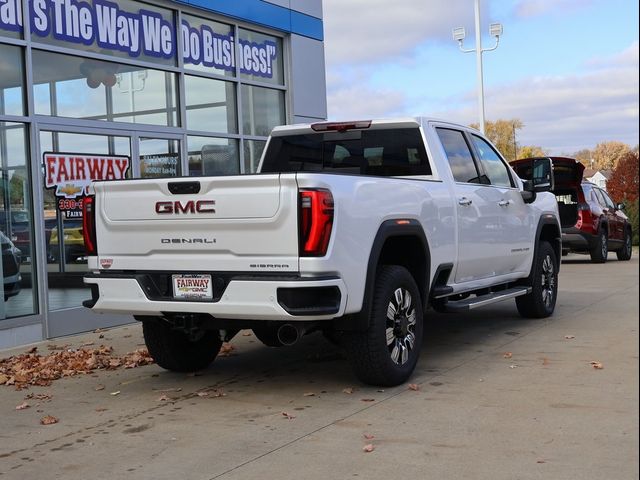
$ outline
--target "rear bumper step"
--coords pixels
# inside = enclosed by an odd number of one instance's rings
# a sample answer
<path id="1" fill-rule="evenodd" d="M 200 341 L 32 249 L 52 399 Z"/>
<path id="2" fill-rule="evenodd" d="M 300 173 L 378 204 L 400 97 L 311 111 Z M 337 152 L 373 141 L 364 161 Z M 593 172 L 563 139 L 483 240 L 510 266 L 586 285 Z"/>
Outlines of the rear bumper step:
<path id="1" fill-rule="evenodd" d="M 463 300 L 446 302 L 446 310 L 452 312 L 458 312 L 470 310 L 517 297 L 531 292 L 531 287 L 516 287 L 480 296 L 472 297 Z"/>

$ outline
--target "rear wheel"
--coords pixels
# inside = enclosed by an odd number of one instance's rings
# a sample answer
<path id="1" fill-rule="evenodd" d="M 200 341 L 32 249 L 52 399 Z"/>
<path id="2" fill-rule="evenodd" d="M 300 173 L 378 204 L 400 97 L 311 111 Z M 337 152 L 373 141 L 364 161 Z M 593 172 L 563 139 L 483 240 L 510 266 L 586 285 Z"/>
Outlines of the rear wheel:
<path id="1" fill-rule="evenodd" d="M 616 255 L 619 261 L 626 261 L 631 259 L 632 253 L 632 238 L 631 231 L 627 229 L 624 236 L 624 242 L 623 246 L 620 250 L 616 251 Z"/>
<path id="2" fill-rule="evenodd" d="M 423 315 L 421 299 L 416 283 L 410 273 L 404 267 L 392 265 L 379 266 L 376 279 L 368 330 L 364 332 L 345 333 L 342 341 L 357 377 L 364 383 L 379 386 L 393 386 L 403 383 L 412 373 L 418 360 L 423 334 Z"/>
<path id="3" fill-rule="evenodd" d="M 607 261 L 608 253 L 608 247 L 607 232 L 603 229 L 601 229 L 598 234 L 598 239 L 596 243 L 590 252 L 591 260 L 594 263 L 604 263 Z"/>
<path id="4" fill-rule="evenodd" d="M 143 331 L 145 342 L 150 354 L 158 365 L 167 370 L 178 372 L 191 372 L 204 369 L 210 365 L 218 354 L 222 344 L 218 331 L 212 330 L 202 330 L 195 336 L 190 336 L 182 331 L 173 329 L 169 323 L 160 317 L 143 321 Z"/>
<path id="5" fill-rule="evenodd" d="M 556 255 L 551 245 L 547 241 L 542 241 L 539 246 L 532 268 L 530 280 L 531 293 L 516 297 L 516 305 L 519 312 L 523 317 L 532 318 L 544 318 L 550 316 L 554 311 L 556 302 L 558 283 L 557 260 Z"/>

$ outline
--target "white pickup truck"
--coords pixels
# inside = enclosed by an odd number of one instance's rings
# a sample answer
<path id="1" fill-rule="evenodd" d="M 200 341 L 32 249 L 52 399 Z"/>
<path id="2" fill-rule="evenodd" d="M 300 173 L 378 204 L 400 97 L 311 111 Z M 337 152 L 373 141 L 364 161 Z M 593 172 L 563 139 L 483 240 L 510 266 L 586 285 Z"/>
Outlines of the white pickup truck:
<path id="1" fill-rule="evenodd" d="M 91 287 L 92 299 L 83 303 L 97 312 L 129 313 L 142 323 L 147 348 L 160 366 L 177 372 L 206 368 L 215 358 L 223 341 L 227 341 L 241 329 L 251 328 L 267 346 L 293 345 L 303 334 L 318 330 L 343 346 L 359 380 L 384 387 L 405 382 L 415 367 L 423 341 L 423 315 L 430 306 L 439 311 L 459 311 L 514 298 L 519 312 L 527 317 L 545 317 L 554 313 L 562 241 L 556 200 L 551 192 L 553 177 L 549 159 L 531 160 L 532 179 L 520 180 L 498 152 L 477 130 L 443 121 L 404 119 L 286 126 L 275 128 L 267 143 L 256 175 L 95 181 L 85 205 L 83 227 L 90 271 L 83 280 Z"/>

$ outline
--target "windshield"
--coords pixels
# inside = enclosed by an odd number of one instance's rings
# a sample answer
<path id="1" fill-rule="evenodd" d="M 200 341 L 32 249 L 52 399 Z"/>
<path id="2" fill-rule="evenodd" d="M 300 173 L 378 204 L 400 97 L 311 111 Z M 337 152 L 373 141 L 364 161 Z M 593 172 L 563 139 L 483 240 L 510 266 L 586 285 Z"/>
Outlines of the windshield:
<path id="1" fill-rule="evenodd" d="M 304 171 L 386 176 L 431 175 L 431 170 L 419 129 L 415 128 L 396 129 L 353 130 L 345 132 L 328 132 L 272 137 L 264 157 L 261 173 L 272 173 Z"/>

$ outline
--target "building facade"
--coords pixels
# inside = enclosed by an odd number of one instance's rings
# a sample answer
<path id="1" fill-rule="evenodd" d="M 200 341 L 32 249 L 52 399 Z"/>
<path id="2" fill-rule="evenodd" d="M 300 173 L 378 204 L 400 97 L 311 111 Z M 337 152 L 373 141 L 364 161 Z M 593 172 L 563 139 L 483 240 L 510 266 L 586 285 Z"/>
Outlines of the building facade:
<path id="1" fill-rule="evenodd" d="M 253 174 L 270 131 L 275 125 L 316 121 L 326 119 L 326 93 L 321 0 L 83 0 L 0 0 L 0 202 L 0 237 L 3 259 L 1 267 L 3 301 L 0 307 L 0 349 L 64 335 L 131 322 L 132 317 L 93 314 L 80 306 L 90 295 L 81 280 L 86 270 L 82 232 L 82 202 L 88 184 L 94 179 Z"/>

